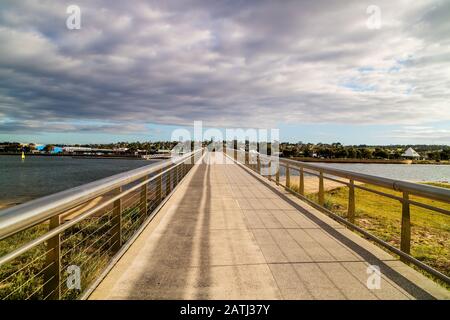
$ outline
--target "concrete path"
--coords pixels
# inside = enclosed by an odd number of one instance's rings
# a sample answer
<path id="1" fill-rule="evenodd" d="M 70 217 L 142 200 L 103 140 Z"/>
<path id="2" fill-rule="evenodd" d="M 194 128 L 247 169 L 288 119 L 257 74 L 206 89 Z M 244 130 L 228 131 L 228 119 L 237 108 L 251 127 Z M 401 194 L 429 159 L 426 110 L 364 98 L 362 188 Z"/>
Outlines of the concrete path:
<path id="1" fill-rule="evenodd" d="M 194 167 L 171 198 L 91 295 L 89 299 L 416 299 L 449 298 L 449 292 L 380 249 L 275 185 L 236 164 L 201 164 Z M 382 275 L 379 289 L 369 289 L 367 285 L 369 264 L 379 266 Z M 218 160 L 222 155 L 211 153 L 211 160 Z"/>

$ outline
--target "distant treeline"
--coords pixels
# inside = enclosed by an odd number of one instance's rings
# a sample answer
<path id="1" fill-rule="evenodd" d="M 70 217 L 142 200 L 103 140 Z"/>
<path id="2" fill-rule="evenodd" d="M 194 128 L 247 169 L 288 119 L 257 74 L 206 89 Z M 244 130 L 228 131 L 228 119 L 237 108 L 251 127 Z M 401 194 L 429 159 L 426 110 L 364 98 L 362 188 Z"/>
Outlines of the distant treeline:
<path id="1" fill-rule="evenodd" d="M 337 142 L 332 144 L 318 143 L 317 144 L 300 142 L 296 143 L 283 142 L 279 144 L 279 151 L 283 157 L 310 157 L 327 158 L 331 159 L 336 158 L 369 159 L 402 159 L 401 155 L 408 147 L 412 147 L 416 151 L 424 158 L 431 160 L 450 160 L 450 146 L 446 145 L 352 145 L 343 145 Z M 128 148 L 130 152 L 141 150 L 146 151 L 150 154 L 156 153 L 159 149 L 170 150 L 176 146 L 177 142 L 173 141 L 136 142 L 121 142 L 105 144 L 82 144 L 70 145 L 77 147 L 86 147 L 104 149 L 111 149 Z M 34 148 L 34 144 L 22 144 L 15 142 L 5 142 L 0 143 L 1 151 L 6 152 L 30 152 Z M 49 144 L 45 146 L 44 151 L 50 151 L 55 146 L 63 147 L 66 145 L 57 145 Z M 204 141 L 202 145 L 207 146 L 211 141 Z M 247 150 L 250 142 L 246 141 L 245 145 Z M 237 148 L 237 142 L 234 140 L 234 147 Z M 270 151 L 270 142 L 268 148 Z"/>
<path id="2" fill-rule="evenodd" d="M 76 147 L 82 147 L 104 149 L 114 149 L 127 148 L 130 153 L 134 152 L 139 150 L 146 151 L 151 154 L 155 153 L 159 150 L 170 150 L 178 143 L 171 141 L 157 141 L 155 142 L 123 142 L 104 144 L 76 144 L 72 145 L 54 144 L 49 144 L 45 145 L 42 151 L 46 152 L 50 152 L 56 147 L 63 147 L 67 146 Z M 36 149 L 36 145 L 32 144 L 23 144 L 16 142 L 0 142 L 0 152 L 12 153 L 23 152 L 31 152 Z"/>
<path id="3" fill-rule="evenodd" d="M 331 158 L 344 158 L 367 159 L 402 159 L 402 154 L 408 147 L 412 147 L 416 151 L 424 158 L 432 160 L 450 160 L 450 146 L 442 145 L 397 145 L 381 146 L 353 145 L 345 146 L 340 143 L 324 144 L 320 143 L 316 144 L 308 143 L 281 143 L 279 148 L 283 157 L 308 157 Z"/>

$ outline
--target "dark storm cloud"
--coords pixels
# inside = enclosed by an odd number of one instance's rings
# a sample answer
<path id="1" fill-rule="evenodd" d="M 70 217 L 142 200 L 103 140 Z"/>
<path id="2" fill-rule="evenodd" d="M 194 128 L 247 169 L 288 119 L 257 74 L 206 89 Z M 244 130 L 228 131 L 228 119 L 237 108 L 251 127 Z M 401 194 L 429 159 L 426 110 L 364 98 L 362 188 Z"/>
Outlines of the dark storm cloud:
<path id="1" fill-rule="evenodd" d="M 191 124 L 195 120 L 203 120 L 207 126 L 264 126 L 282 122 L 312 122 L 417 124 L 421 122 L 450 119 L 448 97 L 450 93 L 449 29 L 450 13 L 447 1 L 424 1 L 416 4 L 404 1 L 376 1 L 382 12 L 382 29 L 368 30 L 366 9 L 370 2 L 360 1 L 180 1 L 2 1 L 0 8 L 0 125 L 2 132 L 77 130 L 126 131 L 126 126 L 116 124 L 138 123 L 145 130 L 144 123 Z M 82 30 L 69 31 L 65 28 L 66 9 L 69 4 L 78 4 L 82 12 Z M 92 124 L 79 124 L 81 120 Z M 371 72 L 361 72 L 365 68 Z"/>

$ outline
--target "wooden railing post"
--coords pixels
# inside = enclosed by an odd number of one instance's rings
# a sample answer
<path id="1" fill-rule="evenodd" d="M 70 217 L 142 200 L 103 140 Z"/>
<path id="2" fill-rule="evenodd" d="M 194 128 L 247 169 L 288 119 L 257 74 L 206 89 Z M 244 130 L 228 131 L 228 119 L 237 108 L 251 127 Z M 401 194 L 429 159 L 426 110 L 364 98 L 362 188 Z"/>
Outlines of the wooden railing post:
<path id="1" fill-rule="evenodd" d="M 141 215 L 146 215 L 148 210 L 148 183 L 146 183 L 142 186 L 141 191 L 140 199 L 141 207 Z M 148 176 L 145 176 L 141 179 L 144 181 L 148 179 Z"/>
<path id="2" fill-rule="evenodd" d="M 45 269 L 43 277 L 43 297 L 50 300 L 59 300 L 61 297 L 61 289 L 60 285 L 61 269 L 61 237 L 59 233 L 58 235 L 52 238 L 47 241 L 47 251 L 45 261 Z M 50 218 L 49 228 L 50 230 L 55 228 L 60 225 L 60 215 Z"/>
<path id="3" fill-rule="evenodd" d="M 350 179 L 349 183 L 349 187 L 348 206 L 348 210 L 347 217 L 348 221 L 354 224 L 355 222 L 355 195 L 354 180 Z"/>
<path id="4" fill-rule="evenodd" d="M 270 181 L 272 176 L 271 171 L 271 160 L 269 160 L 267 165 L 268 169 L 268 178 Z"/>
<path id="5" fill-rule="evenodd" d="M 113 225 L 112 232 L 113 235 L 111 239 L 112 247 L 112 251 L 115 252 L 119 251 L 121 247 L 123 242 L 122 235 L 122 198 L 117 199 L 113 204 L 113 213 L 112 221 Z M 115 191 L 115 195 L 120 194 L 122 191 L 122 187 L 118 187 Z"/>
<path id="6" fill-rule="evenodd" d="M 177 184 L 178 186 L 179 180 L 179 167 L 177 164 L 174 169 L 174 177 L 175 175 L 174 184 L 174 188 Z"/>
<path id="7" fill-rule="evenodd" d="M 172 190 L 174 189 L 178 181 L 177 178 L 177 169 L 176 165 L 174 165 L 171 171 L 172 175 Z"/>
<path id="8" fill-rule="evenodd" d="M 163 169 L 160 169 L 158 172 L 159 176 L 156 180 L 156 187 L 157 197 L 157 201 L 158 205 L 162 200 L 163 198 L 163 189 L 162 180 L 162 176 L 161 171 L 162 173 Z"/>
<path id="9" fill-rule="evenodd" d="M 166 193 L 164 194 L 168 195 L 171 191 L 171 183 L 172 169 L 171 169 L 165 174 L 167 175 L 166 186 Z"/>
<path id="10" fill-rule="evenodd" d="M 303 168 L 300 168 L 300 172 L 299 185 L 299 193 L 302 195 L 304 195 L 304 172 Z"/>
<path id="11" fill-rule="evenodd" d="M 324 200 L 324 183 L 323 172 L 320 172 L 319 179 L 319 190 L 318 197 L 319 203 L 322 207 L 323 206 L 325 201 Z"/>
<path id="12" fill-rule="evenodd" d="M 279 185 L 279 175 L 280 171 L 279 173 L 281 166 L 279 162 L 278 163 L 278 167 L 276 171 L 276 175 L 275 180 L 276 178 L 276 184 Z"/>
<path id="13" fill-rule="evenodd" d="M 286 164 L 286 187 L 289 188 L 290 188 L 290 169 L 288 164 Z"/>
<path id="14" fill-rule="evenodd" d="M 410 211 L 409 196 L 408 192 L 403 192 L 402 210 L 401 229 L 401 242 L 400 246 L 401 250 L 405 253 L 410 254 L 411 231 L 410 224 Z"/>
<path id="15" fill-rule="evenodd" d="M 234 149 L 234 159 L 236 162 L 238 157 L 237 154 L 237 149 Z"/>
<path id="16" fill-rule="evenodd" d="M 259 175 L 261 172 L 261 164 L 260 157 L 261 156 L 257 155 L 257 171 Z"/>

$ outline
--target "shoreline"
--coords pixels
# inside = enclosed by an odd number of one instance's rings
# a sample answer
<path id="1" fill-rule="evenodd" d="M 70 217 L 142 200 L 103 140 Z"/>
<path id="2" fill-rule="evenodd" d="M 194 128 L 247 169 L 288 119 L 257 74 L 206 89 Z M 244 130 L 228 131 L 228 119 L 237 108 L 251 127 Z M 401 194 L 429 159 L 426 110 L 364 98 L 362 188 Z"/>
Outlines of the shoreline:
<path id="1" fill-rule="evenodd" d="M 446 160 L 438 161 L 440 162 L 429 160 L 420 160 L 400 159 L 396 160 L 396 159 L 387 160 L 383 159 L 369 159 L 339 158 L 329 159 L 325 158 L 297 157 L 293 157 L 291 158 L 280 158 L 282 159 L 286 159 L 304 162 L 323 163 L 338 163 L 361 164 L 417 164 L 440 165 L 450 165 L 450 161 Z"/>
<path id="2" fill-rule="evenodd" d="M 147 159 L 140 156 L 129 155 L 129 156 L 125 155 L 121 156 L 112 155 L 114 156 L 102 155 L 87 155 L 65 154 L 45 154 L 25 153 L 25 157 L 68 157 L 76 159 L 116 159 L 139 160 L 153 160 L 151 159 Z M 0 156 L 15 156 L 20 157 L 22 153 L 0 153 Z"/>

